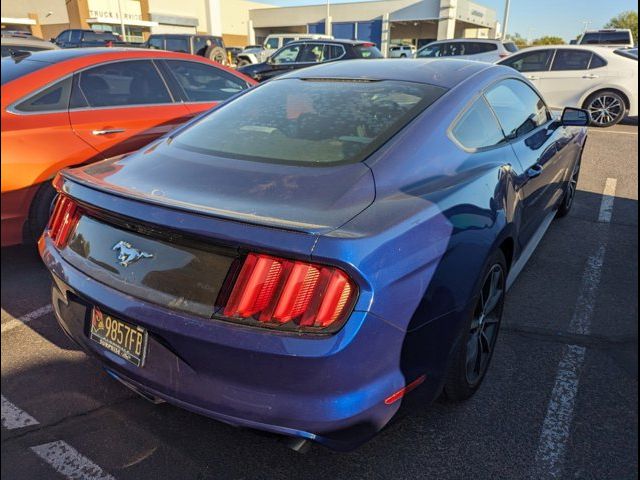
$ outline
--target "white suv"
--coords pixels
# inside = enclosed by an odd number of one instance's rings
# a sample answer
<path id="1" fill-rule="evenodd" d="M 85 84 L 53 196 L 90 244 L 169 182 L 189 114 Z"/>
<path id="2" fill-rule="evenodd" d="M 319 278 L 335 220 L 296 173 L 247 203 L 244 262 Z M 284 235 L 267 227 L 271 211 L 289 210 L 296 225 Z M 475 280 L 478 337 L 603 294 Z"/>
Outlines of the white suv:
<path id="1" fill-rule="evenodd" d="M 389 49 L 388 58 L 412 58 L 415 54 L 415 48 L 411 45 L 392 45 Z"/>
<path id="2" fill-rule="evenodd" d="M 286 34 L 274 34 L 268 35 L 264 42 L 262 47 L 252 48 L 247 48 L 237 55 L 237 67 L 240 67 L 251 64 L 263 63 L 271 54 L 285 45 L 293 41 L 299 40 L 316 39 L 333 39 L 333 36 L 320 34 L 310 34 L 288 33 Z"/>
<path id="3" fill-rule="evenodd" d="M 432 42 L 418 50 L 415 58 L 431 58 L 450 57 L 454 56 L 459 58 L 492 63 L 496 62 L 518 51 L 517 46 L 512 42 L 503 42 L 499 40 L 479 39 L 452 39 Z"/>

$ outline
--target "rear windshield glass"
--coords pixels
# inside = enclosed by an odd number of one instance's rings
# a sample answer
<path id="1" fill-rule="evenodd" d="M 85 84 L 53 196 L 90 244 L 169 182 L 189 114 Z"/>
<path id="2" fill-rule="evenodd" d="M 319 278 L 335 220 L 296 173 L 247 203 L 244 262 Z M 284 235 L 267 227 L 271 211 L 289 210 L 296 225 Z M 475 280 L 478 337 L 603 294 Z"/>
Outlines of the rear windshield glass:
<path id="1" fill-rule="evenodd" d="M 3 85 L 8 82 L 12 81 L 26 75 L 51 65 L 50 63 L 31 60 L 27 57 L 17 58 L 15 59 L 9 56 L 2 58 L 0 66 L 1 74 L 1 84 Z"/>
<path id="2" fill-rule="evenodd" d="M 117 37 L 113 33 L 109 32 L 84 32 L 83 34 L 82 41 L 86 42 L 117 41 Z"/>
<path id="3" fill-rule="evenodd" d="M 632 49 L 619 49 L 614 51 L 615 54 L 634 60 L 638 61 L 638 51 L 637 47 Z"/>
<path id="4" fill-rule="evenodd" d="M 362 58 L 383 58 L 383 56 L 377 47 L 373 46 L 359 45 L 354 47 L 355 52 L 357 57 Z"/>
<path id="5" fill-rule="evenodd" d="M 618 32 L 594 32 L 586 33 L 581 40 L 580 44 L 626 44 L 631 43 L 630 33 L 625 31 L 620 31 Z"/>
<path id="6" fill-rule="evenodd" d="M 414 117 L 443 94 L 446 90 L 440 87 L 400 81 L 351 81 L 283 79 L 266 83 L 211 113 L 176 136 L 173 145 L 202 153 L 260 161 L 317 165 L 360 161 L 373 152 Z"/>

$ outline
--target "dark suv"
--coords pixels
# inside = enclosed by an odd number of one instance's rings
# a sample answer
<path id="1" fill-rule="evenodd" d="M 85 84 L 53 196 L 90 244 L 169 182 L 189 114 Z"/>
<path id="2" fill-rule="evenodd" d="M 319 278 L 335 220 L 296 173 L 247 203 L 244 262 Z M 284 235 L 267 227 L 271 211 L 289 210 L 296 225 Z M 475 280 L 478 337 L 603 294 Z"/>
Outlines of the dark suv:
<path id="1" fill-rule="evenodd" d="M 109 31 L 98 31 L 82 29 L 69 29 L 61 32 L 56 38 L 51 40 L 55 44 L 61 48 L 76 48 L 99 47 L 122 46 L 140 46 L 143 44 L 128 44 L 122 41 L 121 36 Z"/>
<path id="2" fill-rule="evenodd" d="M 208 35 L 174 34 L 151 34 L 144 46 L 153 49 L 158 49 L 192 54 L 201 56 L 225 65 L 229 63 L 224 43 L 221 37 Z"/>
<path id="3" fill-rule="evenodd" d="M 263 63 L 248 65 L 238 68 L 238 71 L 258 81 L 263 81 L 293 70 L 328 62 L 352 59 L 361 59 L 384 58 L 374 43 L 354 40 L 313 40 L 309 39 L 290 42 L 275 52 Z"/>

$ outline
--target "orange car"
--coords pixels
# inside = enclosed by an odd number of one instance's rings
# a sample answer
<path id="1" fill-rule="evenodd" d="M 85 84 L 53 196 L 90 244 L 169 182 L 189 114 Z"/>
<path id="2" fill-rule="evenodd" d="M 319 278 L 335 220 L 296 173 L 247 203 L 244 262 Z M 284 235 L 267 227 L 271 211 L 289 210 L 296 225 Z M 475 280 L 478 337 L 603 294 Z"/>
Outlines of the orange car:
<path id="1" fill-rule="evenodd" d="M 2 166 L 1 195 L 2 247 L 38 238 L 47 222 L 54 193 L 49 180 L 63 167 L 76 166 L 136 150 L 203 111 L 255 84 L 254 80 L 202 57 L 166 51 L 136 49 L 89 48 L 54 50 L 3 58 L 1 62 L 1 95 L 2 109 L 1 156 Z"/>

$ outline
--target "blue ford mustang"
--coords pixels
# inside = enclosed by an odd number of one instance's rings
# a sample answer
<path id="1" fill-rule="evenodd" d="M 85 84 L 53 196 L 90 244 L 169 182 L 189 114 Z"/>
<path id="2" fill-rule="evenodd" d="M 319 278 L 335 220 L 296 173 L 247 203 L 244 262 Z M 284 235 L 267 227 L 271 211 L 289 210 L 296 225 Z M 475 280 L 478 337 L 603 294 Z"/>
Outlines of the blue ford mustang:
<path id="1" fill-rule="evenodd" d="M 518 73 L 506 67 L 458 60 L 406 61 L 358 60 L 323 65 L 293 72 L 240 95 L 136 153 L 61 173 L 54 183 L 60 194 L 38 248 L 53 277 L 52 301 L 59 324 L 86 351 L 99 358 L 111 375 L 149 399 L 162 400 L 226 422 L 319 442 L 335 449 L 351 449 L 376 434 L 394 417 L 403 403 L 428 403 L 443 392 L 451 400 L 462 400 L 476 392 L 487 370 L 499 330 L 506 290 L 534 249 L 553 217 L 567 215 L 573 201 L 586 134 L 587 113 L 567 108 L 560 119 L 552 116 L 536 90 Z"/>

